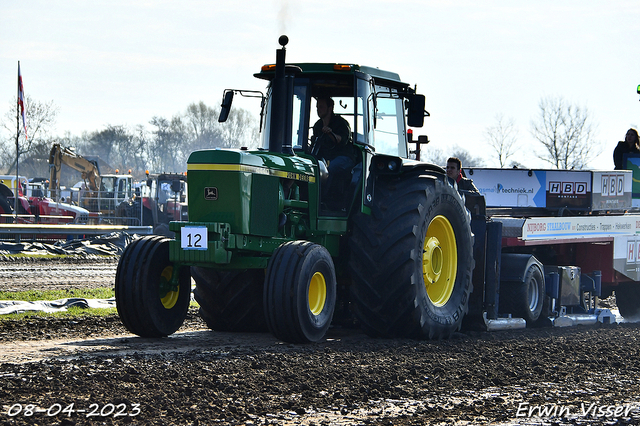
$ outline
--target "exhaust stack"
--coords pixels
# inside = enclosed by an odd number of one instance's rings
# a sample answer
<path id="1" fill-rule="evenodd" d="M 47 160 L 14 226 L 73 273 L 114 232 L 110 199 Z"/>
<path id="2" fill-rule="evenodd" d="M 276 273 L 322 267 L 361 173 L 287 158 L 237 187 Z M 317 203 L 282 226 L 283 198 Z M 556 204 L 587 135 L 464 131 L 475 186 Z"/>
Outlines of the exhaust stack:
<path id="1" fill-rule="evenodd" d="M 291 144 L 291 118 L 293 82 L 293 76 L 286 76 L 286 46 L 289 42 L 287 35 L 283 35 L 278 39 L 281 48 L 276 51 L 276 58 L 275 77 L 272 81 L 271 118 L 269 140 L 269 151 L 294 155 Z"/>

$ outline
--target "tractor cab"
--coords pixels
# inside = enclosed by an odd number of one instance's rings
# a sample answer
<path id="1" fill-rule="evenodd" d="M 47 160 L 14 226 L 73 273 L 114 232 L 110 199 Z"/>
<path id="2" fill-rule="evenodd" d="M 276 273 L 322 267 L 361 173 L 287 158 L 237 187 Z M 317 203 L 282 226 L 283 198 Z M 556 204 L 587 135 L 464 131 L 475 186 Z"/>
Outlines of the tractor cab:
<path id="1" fill-rule="evenodd" d="M 259 151 L 286 153 L 311 160 L 319 170 L 321 188 L 317 192 L 320 216 L 347 216 L 352 208 L 367 209 L 373 196 L 373 183 L 369 177 L 372 159 L 379 156 L 376 166 L 383 173 L 398 173 L 403 160 L 409 157 L 408 142 L 405 124 L 405 108 L 410 126 L 421 127 L 424 119 L 424 96 L 418 95 L 394 73 L 355 64 L 309 63 L 295 63 L 281 66 L 282 70 L 278 71 L 278 65 L 264 65 L 256 77 L 270 82 L 263 100 L 261 115 L 261 141 Z M 347 139 L 344 134 L 338 139 L 334 130 L 322 132 L 324 125 L 319 116 L 318 103 L 329 99 L 335 118 L 328 120 L 332 123 L 346 123 L 349 130 Z M 234 93 L 245 94 L 249 91 L 225 90 L 220 120 L 224 121 Z M 302 196 L 307 197 L 307 193 L 303 189 Z"/>

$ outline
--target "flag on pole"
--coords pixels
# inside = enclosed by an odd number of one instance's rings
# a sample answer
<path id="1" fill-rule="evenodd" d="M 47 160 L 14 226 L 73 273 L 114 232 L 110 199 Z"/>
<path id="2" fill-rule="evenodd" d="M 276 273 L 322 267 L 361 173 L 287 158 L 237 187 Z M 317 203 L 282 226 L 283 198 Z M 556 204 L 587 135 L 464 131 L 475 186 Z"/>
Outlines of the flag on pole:
<path id="1" fill-rule="evenodd" d="M 27 139 L 27 129 L 25 116 L 24 99 L 24 94 L 23 83 L 20 69 L 20 65 L 18 62 L 18 97 L 19 97 L 18 101 L 22 118 L 25 134 L 25 139 Z"/>

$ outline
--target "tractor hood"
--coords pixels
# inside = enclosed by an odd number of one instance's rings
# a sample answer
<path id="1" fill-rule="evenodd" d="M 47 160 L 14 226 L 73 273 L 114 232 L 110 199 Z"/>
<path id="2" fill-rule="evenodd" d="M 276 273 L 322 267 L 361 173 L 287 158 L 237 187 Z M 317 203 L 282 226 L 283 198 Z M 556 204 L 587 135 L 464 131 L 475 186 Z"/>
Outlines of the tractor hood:
<path id="1" fill-rule="evenodd" d="M 225 150 L 218 149 L 192 152 L 188 160 L 188 174 L 195 170 L 208 171 L 232 171 L 261 174 L 311 182 L 315 182 L 315 168 L 312 160 L 297 156 L 293 156 L 267 152 L 238 150 Z"/>
<path id="2" fill-rule="evenodd" d="M 311 158 L 261 151 L 229 150 L 206 150 L 192 153 L 189 158 L 187 167 L 188 179 L 189 221 L 203 223 L 223 223 L 229 225 L 232 233 L 266 236 L 277 235 L 284 200 L 283 186 L 287 180 L 304 185 L 316 183 L 316 166 Z"/>

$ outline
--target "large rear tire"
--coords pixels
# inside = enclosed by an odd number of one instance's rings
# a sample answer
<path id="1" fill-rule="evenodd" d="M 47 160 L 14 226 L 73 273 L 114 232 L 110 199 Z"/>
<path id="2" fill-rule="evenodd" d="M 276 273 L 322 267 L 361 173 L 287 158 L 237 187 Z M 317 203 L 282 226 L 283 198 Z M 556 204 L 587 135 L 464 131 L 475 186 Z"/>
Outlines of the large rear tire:
<path id="1" fill-rule="evenodd" d="M 234 332 L 261 332 L 267 330 L 263 307 L 263 297 L 264 271 L 255 269 L 225 271 L 208 268 L 192 267 L 191 274 L 197 284 L 194 293 L 195 300 L 200 304 L 200 315 L 210 329 L 217 331 Z"/>
<path id="2" fill-rule="evenodd" d="M 286 242 L 278 247 L 271 256 L 267 270 L 264 292 L 264 310 L 269 330 L 279 339 L 293 343 L 317 342 L 323 338 L 331 324 L 336 302 L 336 277 L 333 261 L 327 249 L 317 244 L 304 241 Z"/>
<path id="3" fill-rule="evenodd" d="M 377 337 L 448 338 L 461 327 L 462 320 L 468 309 L 469 296 L 472 291 L 473 243 L 469 216 L 457 191 L 447 183 L 444 176 L 417 172 L 377 181 L 371 215 L 359 214 L 354 217 L 350 242 L 350 258 L 349 265 L 354 283 L 351 288 L 351 299 L 356 317 L 366 334 Z"/>
<path id="4" fill-rule="evenodd" d="M 178 287 L 174 289 L 170 284 L 174 270 L 174 266 L 169 260 L 169 239 L 156 236 L 139 238 L 127 246 L 121 255 L 116 272 L 115 289 L 116 304 L 119 315 L 124 325 L 129 331 L 142 337 L 161 337 L 169 335 L 177 331 L 184 321 L 189 306 L 191 289 L 189 271 L 188 267 L 181 267 L 178 272 Z"/>
<path id="5" fill-rule="evenodd" d="M 620 313 L 627 321 L 636 321 L 640 320 L 640 282 L 625 282 L 620 284 L 615 288 L 617 306 Z"/>

